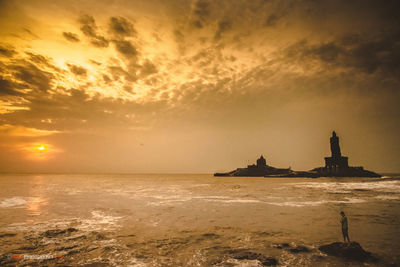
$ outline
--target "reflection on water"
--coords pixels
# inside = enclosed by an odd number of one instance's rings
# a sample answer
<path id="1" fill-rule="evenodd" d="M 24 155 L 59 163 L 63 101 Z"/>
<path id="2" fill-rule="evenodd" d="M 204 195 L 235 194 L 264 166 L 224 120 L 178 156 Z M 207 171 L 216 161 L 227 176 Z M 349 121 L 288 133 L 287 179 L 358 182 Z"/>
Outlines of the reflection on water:
<path id="1" fill-rule="evenodd" d="M 29 196 L 31 196 L 27 198 L 26 209 L 27 211 L 27 215 L 32 216 L 37 216 L 41 215 L 45 206 L 47 206 L 48 202 L 48 198 L 45 197 L 46 190 L 45 186 L 46 187 L 43 176 L 37 175 L 30 180 L 30 185 Z"/>
<path id="2" fill-rule="evenodd" d="M 27 213 L 28 215 L 35 216 L 41 215 L 43 208 L 48 204 L 48 200 L 47 198 L 39 197 L 29 197 L 28 200 L 26 207 Z"/>

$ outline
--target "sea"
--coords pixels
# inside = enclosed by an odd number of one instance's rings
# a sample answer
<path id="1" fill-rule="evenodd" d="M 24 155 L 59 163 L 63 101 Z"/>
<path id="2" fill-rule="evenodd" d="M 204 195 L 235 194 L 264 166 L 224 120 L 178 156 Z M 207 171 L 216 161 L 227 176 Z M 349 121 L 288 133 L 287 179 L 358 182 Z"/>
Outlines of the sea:
<path id="1" fill-rule="evenodd" d="M 388 175 L 380 178 L 297 178 L 227 177 L 214 177 L 210 174 L 1 174 L 0 179 L 0 266 L 264 266 L 268 265 L 287 266 L 400 266 L 400 175 Z M 317 247 L 342 240 L 340 217 L 341 210 L 347 214 L 350 240 L 357 242 L 379 260 L 372 262 L 358 262 L 324 254 Z"/>

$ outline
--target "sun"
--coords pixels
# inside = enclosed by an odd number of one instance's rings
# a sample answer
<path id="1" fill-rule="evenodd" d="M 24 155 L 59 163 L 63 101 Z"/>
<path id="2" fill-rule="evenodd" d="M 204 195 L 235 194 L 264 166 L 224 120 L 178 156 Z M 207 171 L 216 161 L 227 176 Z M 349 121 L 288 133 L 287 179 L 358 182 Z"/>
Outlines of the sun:
<path id="1" fill-rule="evenodd" d="M 38 151 L 46 151 L 47 150 L 47 146 L 43 144 L 39 144 L 41 145 L 38 145 L 34 148 Z"/>
<path id="2" fill-rule="evenodd" d="M 62 149 L 56 147 L 50 143 L 40 142 L 34 142 L 36 143 L 21 144 L 20 146 L 20 150 L 24 151 L 27 159 L 35 161 L 43 161 L 48 160 L 54 157 L 58 154 L 64 152 Z"/>

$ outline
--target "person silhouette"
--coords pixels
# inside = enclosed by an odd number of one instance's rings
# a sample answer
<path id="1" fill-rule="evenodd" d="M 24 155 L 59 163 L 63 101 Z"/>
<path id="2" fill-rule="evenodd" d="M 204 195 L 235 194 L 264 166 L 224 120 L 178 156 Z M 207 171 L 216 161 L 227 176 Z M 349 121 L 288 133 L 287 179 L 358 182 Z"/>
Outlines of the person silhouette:
<path id="1" fill-rule="evenodd" d="M 342 217 L 341 220 L 342 232 L 344 241 L 345 243 L 347 238 L 347 242 L 350 243 L 350 241 L 348 233 L 348 223 L 347 218 L 344 212 L 342 210 L 340 213 Z"/>

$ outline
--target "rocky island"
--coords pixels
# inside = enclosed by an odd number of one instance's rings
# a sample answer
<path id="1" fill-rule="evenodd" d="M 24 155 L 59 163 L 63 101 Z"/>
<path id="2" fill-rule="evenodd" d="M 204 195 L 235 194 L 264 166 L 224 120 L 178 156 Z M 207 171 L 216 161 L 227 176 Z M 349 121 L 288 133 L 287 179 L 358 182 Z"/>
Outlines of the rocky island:
<path id="1" fill-rule="evenodd" d="M 290 168 L 278 168 L 267 165 L 266 161 L 262 154 L 255 164 L 249 165 L 245 168 L 241 168 L 225 173 L 215 173 L 214 176 L 227 176 L 262 177 L 309 177 L 313 178 L 322 177 L 381 177 L 381 175 L 371 171 L 366 170 L 360 166 L 354 167 L 348 165 L 348 157 L 342 156 L 339 143 L 339 137 L 337 136 L 334 130 L 330 139 L 331 157 L 325 157 L 325 166 L 315 168 L 309 171 L 295 171 Z"/>
<path id="2" fill-rule="evenodd" d="M 317 172 L 313 172 L 295 171 L 291 170 L 291 168 L 278 168 L 271 166 L 267 165 L 265 159 L 262 154 L 258 160 L 257 158 L 256 164 L 248 165 L 247 168 L 239 168 L 230 172 L 224 173 L 215 173 L 214 176 L 231 176 L 264 177 L 318 177 Z"/>

